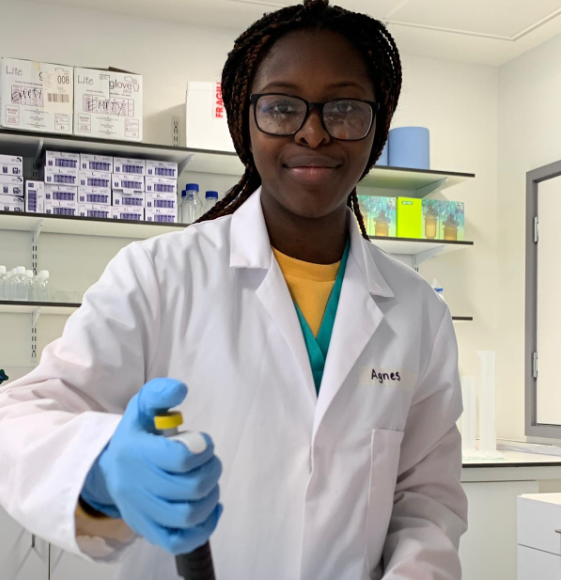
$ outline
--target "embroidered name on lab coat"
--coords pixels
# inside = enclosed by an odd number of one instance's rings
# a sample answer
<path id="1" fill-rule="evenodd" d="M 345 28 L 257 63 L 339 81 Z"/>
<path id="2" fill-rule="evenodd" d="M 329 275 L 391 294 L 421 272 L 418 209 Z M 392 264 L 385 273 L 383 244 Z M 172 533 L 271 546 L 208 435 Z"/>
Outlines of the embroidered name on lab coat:
<path id="1" fill-rule="evenodd" d="M 410 373 L 405 374 L 401 371 L 395 370 L 391 371 L 383 369 L 367 366 L 360 367 L 360 385 L 381 386 L 393 387 L 405 390 L 412 390 L 414 386 L 414 382 L 409 375 Z"/>

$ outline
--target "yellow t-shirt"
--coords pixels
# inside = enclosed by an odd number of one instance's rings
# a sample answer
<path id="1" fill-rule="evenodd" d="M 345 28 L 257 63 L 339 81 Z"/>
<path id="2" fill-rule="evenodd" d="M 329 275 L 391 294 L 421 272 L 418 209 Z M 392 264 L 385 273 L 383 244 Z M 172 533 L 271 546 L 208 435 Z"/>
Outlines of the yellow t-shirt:
<path id="1" fill-rule="evenodd" d="M 326 265 L 306 262 L 284 255 L 273 247 L 273 251 L 285 279 L 292 298 L 296 302 L 314 335 L 318 334 L 327 304 L 339 270 L 340 262 Z"/>

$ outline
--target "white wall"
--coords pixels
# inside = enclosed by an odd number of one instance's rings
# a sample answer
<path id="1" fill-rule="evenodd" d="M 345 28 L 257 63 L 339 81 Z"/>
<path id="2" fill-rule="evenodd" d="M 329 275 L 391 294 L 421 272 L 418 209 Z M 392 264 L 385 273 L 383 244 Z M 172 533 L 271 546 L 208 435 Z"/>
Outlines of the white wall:
<path id="1" fill-rule="evenodd" d="M 525 265 L 525 172 L 561 159 L 561 112 L 559 96 L 561 92 L 561 35 L 502 66 L 499 70 L 499 112 L 498 217 L 498 343 L 499 347 L 498 370 L 499 383 L 498 426 L 500 436 L 524 440 L 524 367 Z"/>
<path id="2" fill-rule="evenodd" d="M 404 83 L 401 103 L 393 126 L 413 124 L 431 127 L 432 167 L 437 169 L 477 173 L 477 179 L 450 189 L 445 196 L 465 202 L 467 215 L 466 237 L 475 241 L 475 247 L 438 258 L 422 267 L 421 272 L 430 280 L 436 276 L 443 283 L 452 311 L 457 315 L 474 315 L 475 323 L 458 323 L 457 328 L 461 349 L 461 369 L 464 374 L 475 374 L 478 370 L 476 350 L 496 348 L 496 227 L 497 101 L 497 68 L 403 55 Z M 206 30 L 134 18 L 22 1 L 3 0 L 0 22 L 0 55 L 5 55 L 98 67 L 113 66 L 144 74 L 145 142 L 171 144 L 171 117 L 178 114 L 182 119 L 186 82 L 190 80 L 214 81 L 219 79 L 222 66 L 237 34 L 218 30 Z M 53 271 L 60 270 L 54 278 L 65 291 L 71 282 L 53 258 L 53 252 L 62 253 L 64 241 L 51 235 L 43 244 L 40 259 Z M 76 251 L 90 251 L 100 240 L 78 237 L 71 242 Z M 202 185 L 213 185 L 223 191 L 234 179 L 207 177 Z M 103 253 L 108 255 L 123 245 L 123 240 L 108 240 L 103 243 Z M 75 260 L 79 289 L 85 289 L 88 273 L 82 272 L 83 264 Z M 101 262 L 94 268 L 96 276 L 101 268 Z M 0 264 L 3 258 L 0 238 Z"/>

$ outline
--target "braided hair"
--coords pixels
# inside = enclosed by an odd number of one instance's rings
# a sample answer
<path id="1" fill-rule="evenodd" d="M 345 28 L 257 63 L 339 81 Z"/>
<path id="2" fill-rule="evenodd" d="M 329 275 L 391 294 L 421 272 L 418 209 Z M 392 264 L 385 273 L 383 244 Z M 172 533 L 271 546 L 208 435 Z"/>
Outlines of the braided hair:
<path id="1" fill-rule="evenodd" d="M 370 157 L 361 179 L 371 170 L 381 153 L 388 136 L 391 120 L 397 106 L 402 84 L 401 62 L 395 41 L 384 25 L 379 21 L 361 13 L 355 13 L 337 6 L 329 6 L 329 0 L 304 0 L 303 4 L 291 6 L 266 14 L 249 28 L 235 41 L 234 48 L 229 54 L 222 73 L 222 94 L 230 131 L 236 151 L 245 167 L 242 178 L 216 205 L 198 221 L 205 221 L 231 214 L 240 207 L 261 184 L 261 178 L 256 168 L 250 148 L 249 121 L 250 89 L 258 65 L 274 42 L 286 34 L 298 30 L 321 29 L 338 32 L 346 37 L 363 55 L 371 76 L 381 108 L 377 116 L 376 131 Z M 348 198 L 348 204 L 357 218 L 363 237 L 368 238 L 355 187 Z"/>

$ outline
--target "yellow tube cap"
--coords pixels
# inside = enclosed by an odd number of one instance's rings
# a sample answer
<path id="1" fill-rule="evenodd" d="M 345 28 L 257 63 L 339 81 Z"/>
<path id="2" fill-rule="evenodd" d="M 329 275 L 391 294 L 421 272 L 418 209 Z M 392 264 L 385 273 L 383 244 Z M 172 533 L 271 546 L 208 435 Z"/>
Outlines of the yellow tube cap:
<path id="1" fill-rule="evenodd" d="M 166 430 L 175 428 L 183 424 L 183 417 L 181 412 L 177 411 L 168 411 L 170 412 L 161 413 L 155 416 L 154 421 L 155 428 L 158 430 Z"/>

